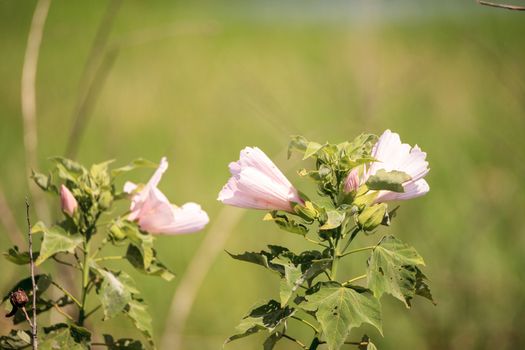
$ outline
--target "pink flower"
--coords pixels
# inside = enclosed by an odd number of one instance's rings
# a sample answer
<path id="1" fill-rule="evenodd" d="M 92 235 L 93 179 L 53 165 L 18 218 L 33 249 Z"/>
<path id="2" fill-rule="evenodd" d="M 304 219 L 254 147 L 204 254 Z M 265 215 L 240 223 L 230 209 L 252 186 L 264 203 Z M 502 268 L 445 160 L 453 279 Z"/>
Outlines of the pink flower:
<path id="1" fill-rule="evenodd" d="M 60 193 L 61 207 L 63 211 L 64 212 L 70 216 L 73 216 L 74 213 L 78 207 L 78 204 L 75 198 L 71 192 L 66 186 L 62 185 L 61 185 L 60 189 Z"/>
<path id="2" fill-rule="evenodd" d="M 230 163 L 229 169 L 232 176 L 227 183 L 219 193 L 218 200 L 226 204 L 239 207 L 255 209 L 293 211 L 291 203 L 303 203 L 303 201 L 299 196 L 298 192 L 283 174 L 268 157 L 265 153 L 258 148 L 247 147 L 240 152 L 240 159 L 236 162 Z"/>
<path id="3" fill-rule="evenodd" d="M 157 187 L 163 174 L 168 169 L 168 163 L 165 157 L 161 159 L 159 167 L 146 185 L 141 189 L 135 184 L 128 182 L 124 185 L 124 191 L 128 193 L 136 192 L 132 198 L 128 220 L 138 222 L 140 228 L 145 231 L 156 234 L 174 234 L 195 232 L 202 229 L 209 221 L 208 215 L 201 209 L 200 205 L 193 203 L 187 203 L 180 207 L 171 204 L 167 198 Z"/>
<path id="4" fill-rule="evenodd" d="M 406 173 L 412 178 L 403 184 L 404 192 L 401 193 L 389 191 L 379 191 L 375 201 L 379 203 L 382 202 L 398 200 L 405 200 L 418 197 L 426 194 L 429 190 L 429 184 L 423 179 L 429 171 L 428 164 L 426 160 L 426 153 L 422 151 L 417 145 L 413 147 L 407 144 L 402 143 L 398 134 L 387 129 L 381 136 L 373 148 L 370 155 L 379 161 L 371 163 L 368 169 L 365 173 L 360 183 L 364 183 L 370 176 L 375 174 L 381 169 L 387 171 L 398 170 Z M 354 175 L 351 171 L 346 180 L 346 184 L 355 183 Z"/>

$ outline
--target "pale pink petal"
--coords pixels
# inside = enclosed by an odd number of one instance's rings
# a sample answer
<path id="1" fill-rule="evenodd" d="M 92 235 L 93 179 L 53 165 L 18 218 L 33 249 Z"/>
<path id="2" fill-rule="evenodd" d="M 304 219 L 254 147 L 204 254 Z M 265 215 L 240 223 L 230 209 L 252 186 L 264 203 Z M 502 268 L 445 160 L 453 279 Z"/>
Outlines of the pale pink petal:
<path id="1" fill-rule="evenodd" d="M 375 201 L 379 203 L 382 202 L 400 200 L 406 200 L 416 198 L 425 195 L 430 189 L 428 183 L 423 179 L 413 182 L 408 182 L 402 186 L 404 187 L 404 193 L 400 193 L 389 191 L 380 191 Z"/>
<path id="2" fill-rule="evenodd" d="M 71 192 L 66 186 L 62 185 L 61 185 L 60 189 L 60 193 L 61 207 L 64 212 L 70 216 L 73 216 L 74 213 L 78 207 L 78 204 L 75 198 Z"/>
<path id="3" fill-rule="evenodd" d="M 297 191 L 288 180 L 269 158 L 259 149 L 247 147 L 241 151 L 240 157 L 239 161 L 230 163 L 229 167 L 232 176 L 227 183 L 219 193 L 218 200 L 226 204 L 239 207 L 256 209 L 292 211 L 291 202 L 303 203 Z"/>
<path id="4" fill-rule="evenodd" d="M 361 180 L 365 183 L 369 176 L 376 174 L 381 169 L 387 171 L 398 170 L 406 173 L 412 178 L 403 184 L 405 192 L 401 193 L 386 191 L 381 190 L 375 202 L 382 202 L 394 200 L 404 200 L 420 196 L 428 192 L 429 188 L 427 182 L 421 179 L 429 173 L 428 163 L 426 160 L 426 153 L 421 150 L 417 145 L 413 147 L 407 144 L 401 142 L 399 135 L 387 129 L 380 137 L 372 149 L 371 154 L 377 161 L 372 163 Z"/>
<path id="5" fill-rule="evenodd" d="M 159 167 L 145 186 L 131 198 L 130 213 L 127 218 L 131 221 L 137 221 L 141 230 L 156 234 L 171 234 L 191 232 L 202 229 L 206 225 L 209 220 L 206 213 L 196 204 L 192 203 L 185 209 L 184 214 L 190 212 L 195 215 L 180 215 L 180 209 L 171 204 L 168 199 L 157 187 L 163 174 L 168 167 L 168 163 L 165 157 L 161 159 Z M 132 183 L 126 183 L 124 190 L 129 193 L 135 191 L 137 186 Z M 189 209 L 195 209 L 196 205 L 199 209 L 199 211 Z"/>
<path id="6" fill-rule="evenodd" d="M 128 181 L 124 184 L 123 191 L 126 193 L 130 194 L 137 189 L 138 185 L 132 182 Z"/>
<path id="7" fill-rule="evenodd" d="M 202 210 L 199 204 L 189 202 L 180 207 L 171 206 L 172 217 L 172 221 L 168 223 L 163 223 L 149 232 L 152 232 L 162 234 L 174 234 L 191 233 L 203 229 L 209 221 L 209 218 L 206 212 Z"/>

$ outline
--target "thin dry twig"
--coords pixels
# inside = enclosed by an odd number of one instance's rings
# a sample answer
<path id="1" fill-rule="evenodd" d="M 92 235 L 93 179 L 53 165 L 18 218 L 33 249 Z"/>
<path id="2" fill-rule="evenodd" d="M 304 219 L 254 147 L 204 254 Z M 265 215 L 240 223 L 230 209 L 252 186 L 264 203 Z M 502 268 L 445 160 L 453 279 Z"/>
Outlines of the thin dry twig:
<path id="1" fill-rule="evenodd" d="M 22 71 L 21 86 L 21 102 L 24 133 L 24 144 L 26 160 L 26 173 L 29 177 L 32 169 L 36 167 L 37 161 L 37 146 L 38 142 L 37 135 L 36 110 L 36 78 L 39 54 L 45 24 L 50 6 L 51 0 L 39 0 L 34 11 L 29 33 Z M 49 212 L 42 195 L 28 177 L 29 190 L 32 196 L 36 211 L 39 217 L 44 220 L 49 218 Z"/>
<path id="2" fill-rule="evenodd" d="M 37 295 L 37 287 L 35 279 L 35 266 L 33 256 L 33 249 L 31 227 L 31 223 L 29 211 L 30 207 L 29 203 L 26 197 L 26 217 L 28 228 L 29 255 L 30 261 L 30 269 L 32 285 L 32 305 L 33 321 L 30 323 L 32 331 L 32 346 L 33 350 L 38 350 L 37 327 L 37 311 L 36 307 Z"/>
<path id="3" fill-rule="evenodd" d="M 506 4 L 495 3 L 481 0 L 478 0 L 478 4 L 491 7 L 500 8 L 509 10 L 520 11 L 525 11 L 525 7 L 521 6 L 512 5 Z"/>
<path id="4" fill-rule="evenodd" d="M 117 50 L 111 50 L 107 51 L 108 42 L 112 27 L 121 5 L 122 0 L 112 0 L 108 5 L 104 17 L 100 23 L 81 77 L 79 85 L 79 91 L 74 111 L 72 116 L 73 124 L 69 137 L 65 153 L 67 157 L 72 158 L 76 155 L 82 134 L 87 124 L 90 113 L 107 75 L 116 57 Z"/>

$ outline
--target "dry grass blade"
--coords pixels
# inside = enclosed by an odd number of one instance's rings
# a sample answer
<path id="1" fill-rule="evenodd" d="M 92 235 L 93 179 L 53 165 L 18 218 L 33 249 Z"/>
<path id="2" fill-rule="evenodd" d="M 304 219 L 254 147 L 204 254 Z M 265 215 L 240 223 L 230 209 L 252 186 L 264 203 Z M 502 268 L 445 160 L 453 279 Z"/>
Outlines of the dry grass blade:
<path id="1" fill-rule="evenodd" d="M 36 108 L 36 78 L 38 61 L 43 32 L 51 1 L 49 0 L 38 0 L 32 20 L 29 33 L 22 71 L 21 88 L 21 102 L 24 132 L 24 144 L 26 160 L 26 173 L 29 177 L 32 169 L 36 167 L 37 163 L 37 146 L 38 142 L 37 135 Z M 44 220 L 49 219 L 49 212 L 41 194 L 28 177 L 28 184 L 35 205 L 35 209 L 39 217 Z"/>
<path id="2" fill-rule="evenodd" d="M 490 2 L 479 0 L 478 1 L 478 3 L 481 5 L 492 7 L 505 9 L 509 10 L 520 11 L 525 11 L 525 7 L 521 6 L 511 5 L 507 4 L 503 4 Z"/>

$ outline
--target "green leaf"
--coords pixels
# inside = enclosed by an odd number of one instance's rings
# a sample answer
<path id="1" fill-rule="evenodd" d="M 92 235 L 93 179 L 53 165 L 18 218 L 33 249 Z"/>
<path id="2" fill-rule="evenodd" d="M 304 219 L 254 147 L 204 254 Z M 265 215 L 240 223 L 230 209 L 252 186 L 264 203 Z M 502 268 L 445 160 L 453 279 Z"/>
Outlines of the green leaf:
<path id="1" fill-rule="evenodd" d="M 112 318 L 124 311 L 129 302 L 132 300 L 132 294 L 129 287 L 130 287 L 129 282 L 131 278 L 122 272 L 118 275 L 106 270 L 100 268 L 96 268 L 97 271 L 103 279 L 103 280 L 100 286 L 97 290 L 104 312 L 104 320 Z M 124 275 L 126 279 L 127 285 L 120 280 L 120 275 Z"/>
<path id="2" fill-rule="evenodd" d="M 380 169 L 373 175 L 369 177 L 366 183 L 367 187 L 371 190 L 386 190 L 396 192 L 405 192 L 402 184 L 411 179 L 409 175 L 404 172 L 395 170 L 388 172 L 383 169 Z"/>
<path id="3" fill-rule="evenodd" d="M 62 252 L 73 253 L 75 248 L 83 242 L 84 238 L 80 235 L 69 235 L 64 229 L 59 226 L 54 226 L 50 228 L 45 227 L 45 225 L 38 223 L 36 227 L 33 226 L 32 233 L 40 232 L 36 230 L 42 230 L 43 234 L 43 241 L 41 245 L 39 257 L 36 259 L 35 264 L 37 266 L 41 264 L 46 260 L 56 254 Z"/>
<path id="4" fill-rule="evenodd" d="M 263 344 L 263 350 L 273 350 L 277 342 L 282 339 L 283 334 L 280 332 L 275 332 L 271 334 L 270 334 Z"/>
<path id="5" fill-rule="evenodd" d="M 157 168 L 158 164 L 142 158 L 139 158 L 134 160 L 125 166 L 114 169 L 110 172 L 113 177 L 116 177 L 124 173 L 134 170 L 138 168 Z"/>
<path id="6" fill-rule="evenodd" d="M 91 337 L 91 333 L 85 328 L 71 324 L 66 324 L 62 323 L 44 329 L 45 335 L 42 342 L 38 345 L 40 350 L 55 350 L 59 349 L 78 350 L 86 350 L 90 349 Z"/>
<path id="7" fill-rule="evenodd" d="M 309 142 L 306 148 L 303 158 L 304 161 L 314 155 L 324 147 L 327 145 L 323 145 L 316 142 Z"/>
<path id="8" fill-rule="evenodd" d="M 154 345 L 153 339 L 153 335 L 152 320 L 151 316 L 147 310 L 147 306 L 142 299 L 134 299 L 128 304 L 127 309 L 127 315 L 132 321 L 136 328 L 141 331 L 151 345 Z"/>
<path id="9" fill-rule="evenodd" d="M 272 300 L 264 304 L 256 306 L 248 315 L 244 317 L 240 324 L 236 328 L 237 333 L 229 337 L 225 342 L 225 344 L 237 339 L 245 337 L 263 330 L 267 330 L 273 332 L 278 325 L 283 321 L 295 313 L 295 309 L 287 307 L 282 308 L 279 302 Z"/>
<path id="10" fill-rule="evenodd" d="M 416 267 L 416 276 L 415 295 L 417 295 L 425 298 L 432 302 L 435 306 L 437 304 L 434 300 L 429 287 L 426 282 L 427 278 L 422 272 L 419 268 Z M 408 302 L 410 306 L 410 300 L 406 301 Z"/>
<path id="11" fill-rule="evenodd" d="M 8 250 L 9 251 L 3 253 L 4 257 L 9 261 L 15 264 L 20 265 L 25 265 L 30 263 L 30 259 L 29 252 L 20 252 L 18 247 L 16 245 Z M 39 255 L 39 252 L 34 252 L 33 255 L 33 259 L 37 259 Z"/>
<path id="12" fill-rule="evenodd" d="M 128 239 L 134 247 L 135 246 L 139 251 L 143 259 L 142 264 L 145 270 L 149 268 L 154 258 L 153 242 L 155 238 L 151 235 L 142 233 L 136 224 L 127 220 L 117 219 L 109 228 L 110 237 L 117 241 Z"/>
<path id="13" fill-rule="evenodd" d="M 306 303 L 301 303 L 300 307 L 307 311 L 315 311 L 315 315 L 321 326 L 329 350 L 339 349 L 345 341 L 351 329 L 359 326 L 364 323 L 370 324 L 382 332 L 381 319 L 381 309 L 379 301 L 367 292 L 360 293 L 351 288 L 345 287 L 336 282 L 323 282 L 318 284 L 318 288 L 311 294 L 306 295 Z"/>
<path id="14" fill-rule="evenodd" d="M 284 269 L 284 275 L 280 283 L 280 301 L 282 306 L 286 305 L 290 299 L 299 287 L 304 281 L 304 276 L 301 270 L 300 266 L 296 266 L 289 258 L 285 257 L 278 257 L 270 261 L 274 264 L 282 266 Z"/>
<path id="15" fill-rule="evenodd" d="M 263 219 L 265 221 L 273 221 L 282 229 L 289 232 L 299 234 L 304 236 L 308 233 L 308 229 L 304 224 L 299 223 L 288 215 L 280 213 L 276 211 L 268 212 Z"/>
<path id="16" fill-rule="evenodd" d="M 410 305 L 409 301 L 416 293 L 416 286 L 418 282 L 417 276 L 418 272 L 417 265 L 424 265 L 424 261 L 414 248 L 404 243 L 398 239 L 392 236 L 385 236 L 374 249 L 371 256 L 368 261 L 367 277 L 368 279 L 368 288 L 373 291 L 374 295 L 379 299 L 385 292 L 404 302 L 408 308 Z M 419 287 L 424 295 L 426 283 L 423 285 L 424 274 L 420 273 Z"/>
<path id="17" fill-rule="evenodd" d="M 343 212 L 333 209 L 335 210 L 327 210 L 326 213 L 326 219 L 321 227 L 318 228 L 321 230 L 328 230 L 336 228 L 340 226 L 345 218 L 345 212 Z"/>
<path id="18" fill-rule="evenodd" d="M 36 184 L 43 190 L 46 191 L 50 191 L 55 193 L 59 193 L 56 187 L 51 182 L 51 177 L 47 175 L 33 171 L 31 177 Z"/>
<path id="19" fill-rule="evenodd" d="M 289 144 L 287 158 L 288 156 L 288 160 L 291 156 L 291 154 L 294 149 L 304 153 L 306 149 L 308 144 L 308 140 L 302 136 L 296 135 L 292 136 L 291 135 L 291 140 Z"/>
<path id="20" fill-rule="evenodd" d="M 142 254 L 141 250 L 131 243 L 128 247 L 126 254 L 126 258 L 130 263 L 134 267 L 141 272 L 145 274 L 154 276 L 158 276 L 162 278 L 167 281 L 171 281 L 175 276 L 168 268 L 157 259 L 155 250 L 151 250 L 153 255 L 150 263 L 147 269 L 144 264 L 146 260 Z"/>
<path id="21" fill-rule="evenodd" d="M 64 158 L 60 157 L 54 157 L 49 159 L 55 163 L 56 167 L 58 176 L 63 180 L 70 181 L 76 183 L 78 179 L 81 175 L 87 174 L 87 170 L 80 164 L 69 159 Z"/>
<path id="22" fill-rule="evenodd" d="M 11 330 L 9 334 L 5 336 L 0 336 L 0 349 L 7 350 L 15 350 L 27 348 L 30 343 L 31 345 L 31 337 L 29 331 L 17 330 Z"/>
<path id="23" fill-rule="evenodd" d="M 141 342 L 137 340 L 126 338 L 119 339 L 115 341 L 113 337 L 108 334 L 103 334 L 104 342 L 108 350 L 145 350 L 145 348 Z"/>
<path id="24" fill-rule="evenodd" d="M 2 298 L 2 303 L 9 299 L 11 293 L 16 291 L 20 289 L 26 291 L 27 294 L 30 295 L 32 290 L 32 281 L 30 276 L 26 278 L 21 280 Z M 45 292 L 51 284 L 51 279 L 50 275 L 41 274 L 35 276 L 35 280 L 38 290 L 37 296 Z"/>

